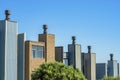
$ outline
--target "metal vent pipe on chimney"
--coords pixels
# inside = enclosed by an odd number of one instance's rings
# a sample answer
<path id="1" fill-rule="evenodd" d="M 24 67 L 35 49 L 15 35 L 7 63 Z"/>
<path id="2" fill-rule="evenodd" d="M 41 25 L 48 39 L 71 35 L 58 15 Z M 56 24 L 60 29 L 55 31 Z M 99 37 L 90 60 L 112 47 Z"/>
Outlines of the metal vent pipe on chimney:
<path id="1" fill-rule="evenodd" d="M 91 53 L 91 46 L 88 46 L 88 53 Z"/>
<path id="2" fill-rule="evenodd" d="M 44 29 L 43 34 L 47 34 L 47 30 L 48 28 L 46 24 L 43 25 L 43 31 Z"/>
<path id="3" fill-rule="evenodd" d="M 8 20 L 9 22 L 10 18 L 10 10 L 5 10 L 5 14 L 6 16 L 5 20 Z"/>
<path id="4" fill-rule="evenodd" d="M 110 60 L 113 61 L 113 54 L 110 54 Z"/>
<path id="5" fill-rule="evenodd" d="M 74 36 L 72 36 L 72 44 L 75 44 L 76 42 L 75 43 L 76 37 Z"/>

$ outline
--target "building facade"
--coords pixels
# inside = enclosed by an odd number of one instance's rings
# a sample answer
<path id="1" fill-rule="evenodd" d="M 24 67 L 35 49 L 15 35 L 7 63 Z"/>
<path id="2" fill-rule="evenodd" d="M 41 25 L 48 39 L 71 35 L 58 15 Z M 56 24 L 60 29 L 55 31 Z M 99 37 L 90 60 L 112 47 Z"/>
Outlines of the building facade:
<path id="1" fill-rule="evenodd" d="M 88 46 L 88 53 L 82 53 L 81 55 L 81 45 L 77 44 L 75 44 L 75 36 L 73 36 L 72 39 L 72 44 L 68 44 L 68 52 L 64 52 L 63 49 L 63 47 L 58 47 L 54 48 L 57 50 L 55 51 L 56 57 L 56 61 L 62 62 L 67 65 L 71 65 L 75 68 L 77 68 L 82 71 L 85 76 L 87 79 L 88 80 L 96 80 L 96 55 L 95 53 L 91 53 L 91 46 Z"/>
<path id="2" fill-rule="evenodd" d="M 69 64 L 69 52 L 64 52 L 63 55 L 63 63 L 68 66 Z"/>
<path id="3" fill-rule="evenodd" d="M 18 23 L 15 21 L 10 21 L 9 14 L 10 16 L 10 11 L 8 10 L 5 11 L 6 16 L 5 20 L 0 20 L 0 55 L 1 53 L 0 60 L 0 72 L 1 70 L 0 75 L 0 80 L 17 80 L 17 36 L 18 30 L 17 32 L 18 27 Z"/>
<path id="4" fill-rule="evenodd" d="M 43 63 L 46 62 L 54 62 L 55 60 L 61 62 L 62 62 L 68 66 L 68 65 L 72 65 L 73 67 L 78 69 L 82 71 L 88 80 L 95 80 L 96 76 L 96 64 L 95 66 L 96 61 L 96 57 L 94 53 L 91 53 L 90 48 L 89 46 L 88 53 L 82 54 L 81 53 L 81 45 L 75 43 L 75 36 L 72 37 L 72 44 L 68 44 L 68 52 L 64 52 L 63 48 L 62 46 L 56 47 L 55 46 L 55 35 L 53 34 L 48 34 L 47 31 L 47 25 L 43 25 L 43 34 L 39 34 L 38 37 L 38 41 L 33 41 L 27 40 L 26 42 L 26 36 L 24 33 L 18 34 L 18 30 L 17 32 L 18 27 L 18 23 L 14 21 L 10 21 L 9 14 L 10 16 L 10 13 L 7 9 L 5 13 L 6 15 L 6 16 L 5 20 L 0 20 L 0 44 L 4 44 L 2 45 L 0 45 L 0 54 L 1 52 L 0 61 L 0 72 L 1 70 L 0 76 L 0 80 L 31 80 L 31 75 L 34 71 L 36 69 Z"/>
<path id="5" fill-rule="evenodd" d="M 81 64 L 82 66 L 82 71 L 85 76 L 88 80 L 96 80 L 96 54 L 95 53 L 91 53 L 91 46 L 88 46 L 88 53 L 82 53 L 81 57 L 82 59 L 81 58 L 82 62 Z"/>
<path id="6" fill-rule="evenodd" d="M 47 25 L 43 25 L 44 32 L 42 33 L 44 34 L 39 34 L 39 39 L 38 39 L 39 41 L 38 42 L 34 41 L 26 41 L 25 44 L 25 80 L 31 80 L 31 75 L 34 71 L 35 69 L 39 67 L 39 65 L 40 65 L 44 62 L 54 62 L 55 60 L 55 36 L 52 34 L 47 34 L 46 28 L 47 30 Z"/>
<path id="7" fill-rule="evenodd" d="M 120 75 L 119 72 L 120 72 L 119 69 L 119 63 L 117 63 L 117 60 L 113 60 L 113 54 L 110 54 L 110 60 L 108 60 L 108 63 L 97 63 L 96 66 L 96 74 L 97 72 L 96 78 L 97 80 L 101 80 L 104 76 L 111 77 L 118 77 Z"/>
<path id="8" fill-rule="evenodd" d="M 119 63 L 117 64 L 118 68 L 118 76 L 120 76 L 120 68 Z"/>
<path id="9" fill-rule="evenodd" d="M 105 76 L 107 76 L 107 64 L 105 63 L 96 63 L 96 80 L 103 80 L 101 79 Z"/>
<path id="10" fill-rule="evenodd" d="M 55 60 L 59 62 L 63 62 L 63 55 L 64 51 L 62 46 L 59 46 L 55 47 Z"/>
<path id="11" fill-rule="evenodd" d="M 43 42 L 27 41 L 25 43 L 25 80 L 31 80 L 31 77 L 32 71 L 33 73 L 35 69 L 39 67 L 39 65 L 43 63 L 44 61 L 45 63 L 45 55 L 44 50 L 45 52 L 44 48 L 45 50 L 45 43 Z"/>
<path id="12" fill-rule="evenodd" d="M 75 44 L 75 36 L 73 36 L 72 39 L 72 44 L 68 44 L 68 53 L 69 57 L 68 60 L 69 58 L 68 64 L 73 66 L 75 68 L 79 68 L 77 69 L 81 70 L 81 45 L 77 44 Z"/>
<path id="13" fill-rule="evenodd" d="M 117 62 L 117 60 L 113 60 L 113 54 L 110 54 L 110 60 L 108 60 L 108 64 L 107 69 L 108 67 L 108 73 L 107 71 L 108 76 L 116 77 L 119 76 L 119 67 L 117 66 L 119 66 Z"/>
<path id="14" fill-rule="evenodd" d="M 25 80 L 25 46 L 26 34 L 24 33 L 20 33 L 22 34 L 18 34 L 18 57 L 17 64 L 18 62 L 17 67 L 17 68 L 18 74 L 17 72 L 18 78 L 17 80 Z"/>
<path id="15" fill-rule="evenodd" d="M 64 52 L 63 47 L 61 46 L 55 47 L 55 60 L 59 62 L 62 62 L 68 66 L 69 65 L 71 65 L 75 68 L 79 68 L 77 69 L 81 70 L 81 45 L 77 44 L 75 44 L 75 36 L 73 36 L 72 39 L 72 41 L 73 39 L 72 44 L 68 44 L 68 52 Z"/>
<path id="16" fill-rule="evenodd" d="M 69 57 L 68 52 L 64 52 L 63 47 L 64 46 L 58 46 L 56 47 L 55 48 L 55 59 L 56 61 L 61 62 L 68 66 L 69 64 L 68 65 Z"/>

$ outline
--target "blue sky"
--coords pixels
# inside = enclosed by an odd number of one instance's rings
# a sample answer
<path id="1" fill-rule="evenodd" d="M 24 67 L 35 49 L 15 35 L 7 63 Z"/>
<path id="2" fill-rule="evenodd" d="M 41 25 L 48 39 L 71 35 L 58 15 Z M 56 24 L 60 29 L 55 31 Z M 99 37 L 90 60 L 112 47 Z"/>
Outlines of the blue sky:
<path id="1" fill-rule="evenodd" d="M 67 45 L 71 43 L 72 42 L 71 37 L 72 36 L 76 36 L 76 43 L 82 45 L 82 50 L 83 52 L 87 52 L 87 46 L 90 45 L 92 46 L 92 52 L 96 52 L 96 58 L 97 62 L 106 62 L 109 58 L 109 54 L 112 53 L 114 54 L 114 59 L 120 61 L 119 56 L 120 58 L 120 0 L 0 0 L 0 19 L 5 19 L 4 10 L 8 9 L 11 10 L 11 20 L 19 21 L 18 22 L 19 28 L 18 32 L 21 33 L 26 32 L 27 38 L 27 40 L 37 40 L 38 34 L 43 32 L 42 27 L 43 24 L 47 24 L 49 29 L 48 30 L 49 33 L 55 34 L 56 38 L 55 37 L 56 43 L 55 41 L 56 46 L 64 46 L 64 51 L 67 51 Z"/>

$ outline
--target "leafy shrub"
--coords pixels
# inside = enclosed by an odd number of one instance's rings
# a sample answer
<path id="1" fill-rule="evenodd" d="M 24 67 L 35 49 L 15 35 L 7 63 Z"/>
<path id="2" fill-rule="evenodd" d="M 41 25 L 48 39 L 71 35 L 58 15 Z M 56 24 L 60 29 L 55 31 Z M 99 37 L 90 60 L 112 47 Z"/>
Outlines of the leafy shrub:
<path id="1" fill-rule="evenodd" d="M 32 80 L 86 80 L 84 76 L 81 71 L 80 71 L 77 69 L 75 69 L 71 66 L 67 66 L 62 63 L 56 62 L 52 63 L 50 62 L 48 63 L 43 63 L 43 64 L 39 66 L 40 67 L 36 69 L 32 74 Z"/>
<path id="2" fill-rule="evenodd" d="M 120 80 L 120 77 L 105 77 L 101 80 Z"/>

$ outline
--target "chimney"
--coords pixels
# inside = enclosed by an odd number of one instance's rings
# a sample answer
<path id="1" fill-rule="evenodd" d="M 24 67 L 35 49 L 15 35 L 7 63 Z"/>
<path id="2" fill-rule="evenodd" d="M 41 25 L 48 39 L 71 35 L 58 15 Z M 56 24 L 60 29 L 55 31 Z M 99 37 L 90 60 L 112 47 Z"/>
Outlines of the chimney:
<path id="1" fill-rule="evenodd" d="M 72 36 L 72 44 L 75 44 L 76 42 L 75 43 L 76 37 L 74 36 Z"/>
<path id="2" fill-rule="evenodd" d="M 44 30 L 43 34 L 47 34 L 47 30 L 48 28 L 46 24 L 43 25 L 43 30 Z"/>
<path id="3" fill-rule="evenodd" d="M 5 10 L 5 14 L 6 16 L 5 20 L 9 20 L 8 21 L 10 20 L 9 16 L 10 18 L 10 10 Z"/>
<path id="4" fill-rule="evenodd" d="M 88 46 L 88 53 L 91 53 L 91 46 Z"/>
<path id="5" fill-rule="evenodd" d="M 113 54 L 110 54 L 110 60 L 113 61 Z"/>

